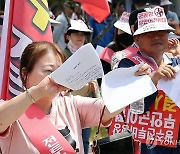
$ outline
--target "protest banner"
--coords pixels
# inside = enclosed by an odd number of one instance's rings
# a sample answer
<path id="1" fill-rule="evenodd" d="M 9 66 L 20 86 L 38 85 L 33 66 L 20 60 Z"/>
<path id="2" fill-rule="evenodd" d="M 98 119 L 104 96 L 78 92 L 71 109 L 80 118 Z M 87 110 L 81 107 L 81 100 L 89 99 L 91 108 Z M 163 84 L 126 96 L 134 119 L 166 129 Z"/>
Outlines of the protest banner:
<path id="1" fill-rule="evenodd" d="M 155 102 L 151 107 L 149 111 L 148 111 L 144 114 L 132 114 L 129 109 L 129 107 L 128 106 L 125 110 L 126 120 L 128 124 L 130 129 L 133 133 L 135 139 L 139 140 L 143 143 L 149 144 L 154 146 L 159 145 L 161 146 L 176 147 L 179 141 L 176 139 L 178 139 L 179 123 L 180 122 L 178 117 L 179 113 L 179 107 L 162 91 L 160 91 L 157 97 Z M 121 113 L 114 118 L 112 123 L 110 127 L 109 135 L 111 135 L 123 131 L 126 127 L 121 116 Z"/>

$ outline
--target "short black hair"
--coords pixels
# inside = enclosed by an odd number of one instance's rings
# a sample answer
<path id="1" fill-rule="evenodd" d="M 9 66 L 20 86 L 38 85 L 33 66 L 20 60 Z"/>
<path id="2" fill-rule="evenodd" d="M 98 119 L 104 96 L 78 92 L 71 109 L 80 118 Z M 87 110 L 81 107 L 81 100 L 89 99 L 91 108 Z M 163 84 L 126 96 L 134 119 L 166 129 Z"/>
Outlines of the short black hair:
<path id="1" fill-rule="evenodd" d="M 150 0 L 134 0 L 132 1 L 136 4 L 143 4 L 150 3 Z"/>
<path id="2" fill-rule="evenodd" d="M 65 1 L 64 3 L 64 7 L 67 7 L 73 10 L 74 10 L 74 2 L 72 1 Z"/>
<path id="3" fill-rule="evenodd" d="M 131 13 L 129 17 L 129 23 L 130 27 L 135 24 L 136 20 L 137 22 L 137 17 L 138 13 L 145 12 L 145 10 L 143 9 L 138 9 L 140 10 L 135 10 L 132 12 Z"/>

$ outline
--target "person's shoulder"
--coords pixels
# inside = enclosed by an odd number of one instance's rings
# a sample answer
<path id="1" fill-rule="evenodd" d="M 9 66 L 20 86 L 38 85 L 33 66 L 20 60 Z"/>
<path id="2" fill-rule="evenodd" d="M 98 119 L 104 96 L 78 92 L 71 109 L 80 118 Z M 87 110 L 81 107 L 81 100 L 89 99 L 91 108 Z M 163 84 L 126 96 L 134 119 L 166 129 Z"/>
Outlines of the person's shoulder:
<path id="1" fill-rule="evenodd" d="M 170 14 L 176 14 L 176 12 L 170 11 L 167 12 Z"/>
<path id="2" fill-rule="evenodd" d="M 63 12 L 57 16 L 56 21 L 60 21 L 63 22 L 67 19 L 66 18 Z M 61 24 L 62 24 L 62 23 L 61 22 Z"/>
<path id="3" fill-rule="evenodd" d="M 135 65 L 135 63 L 126 57 L 127 58 L 123 58 L 120 62 L 119 61 L 118 68 L 126 68 L 131 67 Z"/>
<path id="4" fill-rule="evenodd" d="M 172 11 L 168 11 L 169 16 L 176 16 L 177 18 L 177 13 Z"/>

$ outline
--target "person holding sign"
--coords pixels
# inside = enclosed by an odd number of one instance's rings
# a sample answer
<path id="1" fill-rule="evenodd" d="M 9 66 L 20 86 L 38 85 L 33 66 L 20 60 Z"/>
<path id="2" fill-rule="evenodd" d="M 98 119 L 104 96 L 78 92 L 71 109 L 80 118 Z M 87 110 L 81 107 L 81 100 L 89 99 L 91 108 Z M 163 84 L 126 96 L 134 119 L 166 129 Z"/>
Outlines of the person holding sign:
<path id="1" fill-rule="evenodd" d="M 135 54 L 130 55 L 125 58 L 121 60 L 118 67 L 130 67 L 140 63 L 146 63 L 150 66 L 151 70 L 150 76 L 154 84 L 157 85 L 160 79 L 171 80 L 176 77 L 176 71 L 174 68 L 178 63 L 178 59 L 174 58 L 168 58 L 164 53 L 168 45 L 168 32 L 174 29 L 168 25 L 166 17 L 163 8 L 156 6 L 149 6 L 141 10 L 137 15 L 137 20 L 134 26 L 134 39 L 139 47 L 139 51 Z M 143 142 L 142 149 L 141 154 L 175 154 L 180 153 L 180 146 L 178 142 L 180 138 L 179 131 L 179 126 L 180 122 L 177 118 L 179 114 L 179 109 L 173 101 L 157 86 L 158 91 L 150 96 L 146 97 L 143 99 L 145 107 L 144 114 L 140 115 L 134 115 L 137 119 L 131 123 L 133 114 L 129 114 L 129 108 L 127 112 L 130 117 L 129 126 L 134 130 L 139 130 L 135 134 L 136 137 Z"/>

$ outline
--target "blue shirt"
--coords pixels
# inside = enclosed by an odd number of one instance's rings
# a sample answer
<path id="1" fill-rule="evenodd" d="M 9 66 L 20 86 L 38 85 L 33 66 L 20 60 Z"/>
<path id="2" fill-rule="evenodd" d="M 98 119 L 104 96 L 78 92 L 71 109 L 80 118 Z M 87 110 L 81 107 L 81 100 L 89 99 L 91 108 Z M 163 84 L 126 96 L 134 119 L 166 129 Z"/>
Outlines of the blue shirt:
<path id="1" fill-rule="evenodd" d="M 179 23 L 179 19 L 176 13 L 171 11 L 168 11 L 166 15 L 167 19 L 170 20 L 177 21 L 175 22 Z"/>
<path id="2" fill-rule="evenodd" d="M 96 38 L 96 36 L 98 36 L 101 31 L 105 29 L 104 28 L 108 25 L 109 25 L 109 24 L 113 18 L 112 14 L 111 16 L 110 14 L 103 22 L 99 23 L 96 20 L 91 17 L 90 16 L 89 23 L 90 27 L 93 29 L 93 33 L 92 40 Z M 106 47 L 112 40 L 113 42 L 115 28 L 113 25 L 101 38 L 95 46 L 95 48 L 98 44 L 99 45 L 103 47 Z"/>

